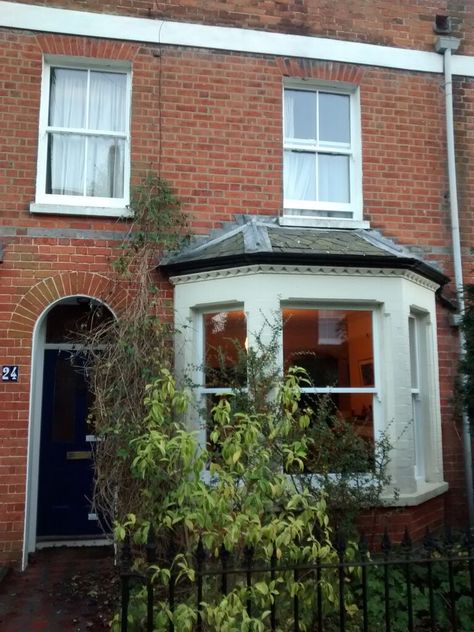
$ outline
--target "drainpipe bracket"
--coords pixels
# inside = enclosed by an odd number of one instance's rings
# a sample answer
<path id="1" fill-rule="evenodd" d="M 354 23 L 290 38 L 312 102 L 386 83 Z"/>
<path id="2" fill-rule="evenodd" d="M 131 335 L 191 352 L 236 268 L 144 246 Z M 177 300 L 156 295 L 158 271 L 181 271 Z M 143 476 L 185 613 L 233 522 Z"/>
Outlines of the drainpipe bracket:
<path id="1" fill-rule="evenodd" d="M 460 39 L 452 36 L 441 36 L 436 39 L 435 44 L 435 51 L 438 53 L 444 54 L 446 50 L 456 51 L 459 48 L 461 41 Z"/>
<path id="2" fill-rule="evenodd" d="M 451 327 L 455 328 L 459 328 L 463 319 L 459 313 L 454 313 L 456 314 L 450 314 L 449 319 L 449 323 Z"/>

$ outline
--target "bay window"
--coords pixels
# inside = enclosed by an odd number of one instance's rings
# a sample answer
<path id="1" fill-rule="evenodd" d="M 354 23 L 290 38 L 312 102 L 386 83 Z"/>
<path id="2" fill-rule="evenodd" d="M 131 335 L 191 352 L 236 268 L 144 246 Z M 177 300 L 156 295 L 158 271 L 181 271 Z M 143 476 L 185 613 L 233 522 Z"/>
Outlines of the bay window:
<path id="1" fill-rule="evenodd" d="M 352 424 L 357 434 L 367 442 L 375 443 L 384 435 L 392 446 L 389 468 L 392 488 L 387 490 L 387 503 L 402 505 L 416 505 L 445 491 L 448 485 L 443 481 L 438 377 L 437 368 L 435 283 L 413 273 L 398 269 L 351 270 L 344 268 L 324 268 L 315 266 L 258 264 L 238 268 L 188 273 L 174 276 L 177 338 L 175 362 L 178 375 L 189 376 L 190 366 L 198 405 L 189 422 L 201 431 L 201 445 L 208 445 L 208 431 L 199 412 L 211 408 L 221 397 L 230 393 L 234 383 L 241 392 L 246 388 L 245 351 L 275 341 L 275 331 L 279 332 L 280 347 L 277 353 L 283 371 L 293 365 L 305 368 L 312 382 L 302 385 L 302 406 L 308 404 L 317 413 L 321 396 L 331 400 L 342 418 Z M 393 489 L 399 493 L 395 502 Z"/>

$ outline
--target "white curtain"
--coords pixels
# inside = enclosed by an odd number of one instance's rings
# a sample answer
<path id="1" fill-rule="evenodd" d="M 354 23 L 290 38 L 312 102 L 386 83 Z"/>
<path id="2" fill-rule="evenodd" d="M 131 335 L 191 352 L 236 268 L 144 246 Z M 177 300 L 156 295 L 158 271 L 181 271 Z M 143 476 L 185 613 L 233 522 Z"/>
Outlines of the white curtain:
<path id="1" fill-rule="evenodd" d="M 78 135 L 70 134 L 52 133 L 49 140 L 50 193 L 64 195 L 83 195 L 84 179 L 85 139 Z M 85 128 L 86 104 L 87 71 L 68 69 L 51 69 L 51 85 L 49 123 L 52 126 L 73 129 Z"/>
<path id="2" fill-rule="evenodd" d="M 318 159 L 319 189 L 319 200 L 328 202 L 345 203 L 350 202 L 349 178 L 349 158 L 346 156 L 323 154 L 319 154 Z"/>
<path id="3" fill-rule="evenodd" d="M 88 139 L 87 174 L 87 180 L 86 195 L 98 197 L 123 197 L 124 149 L 124 142 L 119 139 L 108 138 L 100 137 L 92 137 Z"/>
<path id="4" fill-rule="evenodd" d="M 90 81 L 89 118 L 89 129 L 95 130 L 118 131 L 125 132 L 126 81 L 126 76 L 122 74 L 91 71 Z"/>
<path id="5" fill-rule="evenodd" d="M 292 200 L 316 200 L 316 154 L 307 152 L 284 151 L 284 193 L 285 199 Z"/>
<path id="6" fill-rule="evenodd" d="M 316 154 L 308 152 L 301 152 L 286 150 L 284 153 L 284 195 L 286 199 L 293 200 L 316 200 Z M 292 139 L 295 135 L 295 112 L 296 100 L 298 93 L 286 89 L 284 103 L 284 131 L 285 139 Z"/>
<path id="7" fill-rule="evenodd" d="M 99 130 L 111 132 L 123 132 L 126 128 L 126 74 L 69 69 L 52 69 L 50 109 L 50 126 L 79 130 L 78 134 L 50 132 L 49 160 L 50 178 L 50 193 L 62 195 L 83 195 L 105 197 L 123 197 L 124 157 L 124 140 L 112 137 L 80 135 L 80 129 Z M 89 98 L 86 104 L 88 71 L 90 72 Z"/>

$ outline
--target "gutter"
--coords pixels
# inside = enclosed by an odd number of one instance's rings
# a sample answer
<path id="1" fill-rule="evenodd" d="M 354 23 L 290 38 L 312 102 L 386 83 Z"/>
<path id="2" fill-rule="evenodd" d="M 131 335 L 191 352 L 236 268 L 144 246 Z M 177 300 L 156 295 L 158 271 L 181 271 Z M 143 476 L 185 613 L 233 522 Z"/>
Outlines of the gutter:
<path id="1" fill-rule="evenodd" d="M 445 275 L 417 258 L 383 255 L 379 256 L 373 255 L 341 254 L 309 253 L 297 253 L 289 251 L 281 252 L 276 251 L 268 252 L 259 251 L 252 253 L 241 253 L 232 255 L 193 259 L 160 264 L 159 269 L 164 271 L 171 276 L 179 274 L 187 274 L 211 271 L 228 268 L 235 268 L 243 265 L 268 264 L 319 265 L 321 266 L 378 268 L 387 269 L 400 269 L 412 271 L 442 286 L 450 280 Z"/>
<path id="2" fill-rule="evenodd" d="M 447 154 L 451 227 L 455 288 L 457 300 L 461 315 L 464 314 L 465 306 L 463 289 L 464 285 L 462 263 L 459 217 L 454 134 L 454 122 L 452 84 L 452 51 L 456 51 L 460 44 L 460 40 L 448 35 L 439 37 L 435 43 L 435 51 L 443 55 L 444 61 L 444 76 Z M 463 452 L 466 483 L 466 489 L 468 510 L 469 528 L 474 530 L 474 497 L 472 451 L 471 435 L 469 417 L 464 409 L 462 419 Z M 461 360 L 465 355 L 465 338 L 464 331 L 460 327 L 459 332 L 460 356 Z"/>

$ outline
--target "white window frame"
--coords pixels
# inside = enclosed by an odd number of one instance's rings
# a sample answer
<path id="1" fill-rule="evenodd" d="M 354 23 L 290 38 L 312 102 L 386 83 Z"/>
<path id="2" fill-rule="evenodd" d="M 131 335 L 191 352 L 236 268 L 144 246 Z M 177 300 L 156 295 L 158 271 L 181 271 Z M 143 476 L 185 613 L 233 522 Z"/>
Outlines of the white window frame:
<path id="1" fill-rule="evenodd" d="M 408 318 L 409 328 L 410 379 L 411 384 L 412 415 L 414 450 L 414 470 L 416 481 L 426 481 L 426 458 L 424 445 L 425 423 L 427 416 L 426 396 L 427 386 L 425 382 L 426 364 L 427 363 L 425 322 L 427 318 L 427 314 L 411 311 Z"/>
<path id="2" fill-rule="evenodd" d="M 379 404 L 381 400 L 379 366 L 379 334 L 377 305 L 359 305 L 355 303 L 333 304 L 329 306 L 325 303 L 294 304 L 282 302 L 280 311 L 281 317 L 285 308 L 296 309 L 307 309 L 331 311 L 371 311 L 373 361 L 374 367 L 374 385 L 365 387 L 309 387 L 301 386 L 301 392 L 311 394 L 367 394 L 372 395 L 373 435 L 375 439 L 381 435 Z M 217 305 L 204 309 L 196 310 L 195 314 L 197 335 L 195 339 L 196 345 L 194 358 L 198 359 L 194 378 L 196 386 L 196 395 L 199 411 L 204 408 L 206 395 L 227 395 L 232 393 L 234 387 L 205 387 L 205 346 L 204 315 L 208 313 L 242 311 L 246 317 L 247 337 L 249 336 L 248 325 L 248 317 L 243 304 L 233 304 L 232 306 L 226 305 Z M 199 426 L 199 444 L 202 449 L 207 446 L 207 430 L 201 418 Z M 282 374 L 284 365 L 283 350 L 283 329 L 281 327 L 278 363 Z"/>
<path id="3" fill-rule="evenodd" d="M 227 305 L 217 305 L 204 309 L 196 310 L 195 317 L 197 322 L 196 350 L 195 356 L 198 361 L 195 374 L 196 394 L 199 411 L 203 409 L 205 405 L 205 400 L 208 395 L 231 395 L 235 387 L 209 387 L 205 386 L 205 346 L 206 342 L 205 338 L 204 319 L 205 314 L 220 312 L 243 312 L 246 320 L 246 331 L 248 337 L 248 319 L 243 304 L 232 304 L 231 306 Z M 201 449 L 205 449 L 207 445 L 207 433 L 206 420 L 200 419 L 199 426 L 198 442 Z M 209 477 L 209 471 L 207 470 L 202 474 L 205 479 Z"/>
<path id="4" fill-rule="evenodd" d="M 316 154 L 333 154 L 349 156 L 349 183 L 350 201 L 346 203 L 337 203 L 314 200 L 310 201 L 289 199 L 284 196 L 284 219 L 291 221 L 320 220 L 324 223 L 342 225 L 355 221 L 362 222 L 362 164 L 360 110 L 360 94 L 357 86 L 340 83 L 313 82 L 298 80 L 289 80 L 284 83 L 283 90 L 283 151 L 290 150 L 309 152 Z M 285 138 L 284 112 L 285 108 L 285 90 L 297 90 L 329 93 L 350 96 L 350 132 L 351 138 L 350 147 L 335 143 L 315 143 L 291 140 Z"/>
<path id="5" fill-rule="evenodd" d="M 117 216 L 131 215 L 128 207 L 130 200 L 130 126 L 131 104 L 131 68 L 130 64 L 109 60 L 55 56 L 46 56 L 43 61 L 39 123 L 37 174 L 35 202 L 30 205 L 30 211 L 34 213 L 54 213 L 63 214 Z M 55 131 L 66 131 L 62 128 L 58 128 L 49 125 L 50 93 L 51 68 L 60 68 L 110 72 L 126 75 L 126 102 L 125 106 L 126 128 L 124 132 L 91 131 L 83 128 L 66 130 L 86 136 L 107 136 L 123 139 L 124 143 L 124 167 L 123 198 L 118 198 L 87 196 L 78 196 L 51 194 L 46 192 L 47 167 L 48 163 L 48 140 L 49 134 Z"/>

